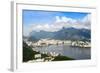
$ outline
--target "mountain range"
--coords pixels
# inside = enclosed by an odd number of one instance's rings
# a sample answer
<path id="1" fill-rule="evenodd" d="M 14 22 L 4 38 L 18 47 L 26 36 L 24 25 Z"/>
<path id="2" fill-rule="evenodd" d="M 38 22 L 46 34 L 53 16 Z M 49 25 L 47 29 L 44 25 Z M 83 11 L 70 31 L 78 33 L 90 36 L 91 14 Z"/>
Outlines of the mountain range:
<path id="1" fill-rule="evenodd" d="M 56 39 L 61 40 L 90 40 L 91 38 L 91 30 L 82 28 L 83 29 L 72 28 L 74 27 L 67 28 L 63 27 L 61 30 L 53 32 L 43 31 L 43 30 L 36 32 L 38 31 L 32 31 L 29 36 L 28 39 L 30 41 L 36 41 L 41 39 L 52 38 L 50 39 L 54 39 L 58 40 Z"/>

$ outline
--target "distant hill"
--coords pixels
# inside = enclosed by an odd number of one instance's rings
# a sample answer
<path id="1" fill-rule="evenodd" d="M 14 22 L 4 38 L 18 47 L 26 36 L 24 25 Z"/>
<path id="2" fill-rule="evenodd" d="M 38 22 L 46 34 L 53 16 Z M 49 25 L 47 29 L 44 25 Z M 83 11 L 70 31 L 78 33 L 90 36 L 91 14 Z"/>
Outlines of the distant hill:
<path id="1" fill-rule="evenodd" d="M 52 32 L 42 31 L 42 30 L 38 32 L 34 31 L 33 30 L 30 34 L 30 37 L 34 37 L 38 39 L 40 39 L 43 38 L 41 39 L 48 38 L 53 38 L 54 37 L 54 33 Z"/>
<path id="2" fill-rule="evenodd" d="M 56 32 L 55 36 L 53 37 L 56 39 L 66 40 L 64 39 L 69 40 L 67 39 L 71 40 L 83 40 L 83 39 L 87 40 L 91 38 L 91 31 L 87 29 L 83 29 L 69 28 L 62 28 L 60 31 Z"/>
<path id="3" fill-rule="evenodd" d="M 70 28 L 64 28 L 64 26 L 61 30 L 54 32 L 40 31 L 39 32 L 33 31 L 30 33 L 29 40 L 35 41 L 41 39 L 49 38 L 54 39 L 67 40 L 87 40 L 91 39 L 91 30 L 87 29 L 77 29 L 72 27 Z"/>

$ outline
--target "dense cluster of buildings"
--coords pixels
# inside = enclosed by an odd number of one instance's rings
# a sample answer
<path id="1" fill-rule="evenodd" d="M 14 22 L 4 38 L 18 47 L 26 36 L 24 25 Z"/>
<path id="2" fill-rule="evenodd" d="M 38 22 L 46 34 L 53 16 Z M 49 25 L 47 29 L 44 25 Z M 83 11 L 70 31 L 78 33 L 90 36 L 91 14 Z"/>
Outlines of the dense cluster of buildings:
<path id="1" fill-rule="evenodd" d="M 66 40 L 62 40 L 48 39 L 42 39 L 36 42 L 32 41 L 34 42 L 30 41 L 26 41 L 28 40 L 24 41 L 29 45 L 27 46 L 32 46 L 32 50 L 33 49 L 36 47 L 40 47 L 54 45 L 66 45 L 74 47 L 88 48 L 92 47 L 91 46 L 91 43 L 88 41 L 83 41 L 75 40 L 77 41 Z M 48 55 L 48 57 L 42 58 L 41 53 L 40 54 L 36 54 L 33 56 L 37 59 L 33 60 L 27 61 L 31 63 L 32 62 L 38 62 L 51 61 L 55 58 L 54 57 L 58 56 L 60 54 L 53 52 L 48 52 L 50 53 L 46 52 L 42 52 L 42 54 L 44 54 Z M 37 51 L 37 52 L 39 51 L 35 50 L 33 51 Z"/>
<path id="2" fill-rule="evenodd" d="M 25 42 L 29 45 L 36 46 L 44 46 L 53 45 L 66 44 L 70 44 L 72 42 L 69 40 L 60 40 L 48 39 L 42 39 L 38 41 L 34 43 L 34 42 L 27 41 Z"/>
<path id="3" fill-rule="evenodd" d="M 86 48 L 91 47 L 91 43 L 87 41 L 78 41 L 80 40 L 76 41 L 66 40 L 62 40 L 48 39 L 42 39 L 36 42 L 26 41 L 26 42 L 29 46 L 38 47 L 46 46 L 53 45 L 59 45 L 63 44 L 68 45 L 75 47 L 82 47 Z"/>

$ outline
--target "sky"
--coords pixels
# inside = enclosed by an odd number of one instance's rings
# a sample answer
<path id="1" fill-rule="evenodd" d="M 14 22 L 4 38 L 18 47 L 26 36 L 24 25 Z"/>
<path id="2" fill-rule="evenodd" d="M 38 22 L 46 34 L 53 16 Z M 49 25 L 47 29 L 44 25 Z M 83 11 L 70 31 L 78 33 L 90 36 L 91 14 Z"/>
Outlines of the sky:
<path id="1" fill-rule="evenodd" d="M 47 11 L 31 10 L 23 10 L 22 16 L 23 28 L 23 32 L 25 36 L 28 36 L 31 31 L 40 31 L 42 30 L 52 32 L 58 31 L 64 27 L 66 28 L 73 27 L 79 29 L 81 28 L 90 29 L 90 23 L 91 25 L 90 21 L 91 15 L 90 13 L 74 12 L 68 12 L 52 11 Z"/>

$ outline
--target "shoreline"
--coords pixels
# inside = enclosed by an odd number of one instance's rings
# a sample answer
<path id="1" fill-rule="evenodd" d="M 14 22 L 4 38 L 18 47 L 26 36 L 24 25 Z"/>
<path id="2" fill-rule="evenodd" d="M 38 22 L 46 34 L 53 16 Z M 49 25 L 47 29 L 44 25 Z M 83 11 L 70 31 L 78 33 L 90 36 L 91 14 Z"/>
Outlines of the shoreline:
<path id="1" fill-rule="evenodd" d="M 91 42 L 87 41 L 77 40 L 71 41 L 73 40 L 61 40 L 47 39 L 42 39 L 36 42 L 32 41 L 27 41 L 25 42 L 29 45 L 27 46 L 37 47 L 41 47 L 53 45 L 68 45 L 74 47 L 87 48 L 91 48 Z"/>

